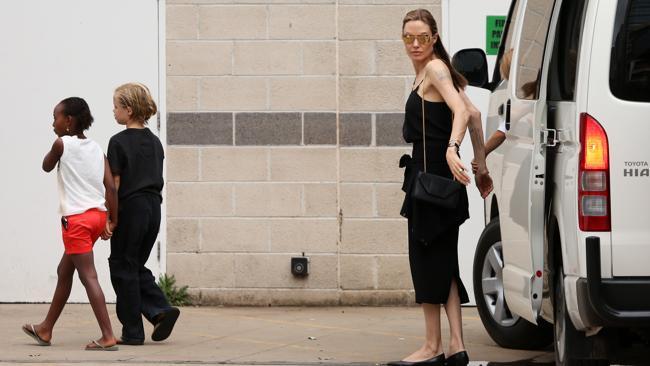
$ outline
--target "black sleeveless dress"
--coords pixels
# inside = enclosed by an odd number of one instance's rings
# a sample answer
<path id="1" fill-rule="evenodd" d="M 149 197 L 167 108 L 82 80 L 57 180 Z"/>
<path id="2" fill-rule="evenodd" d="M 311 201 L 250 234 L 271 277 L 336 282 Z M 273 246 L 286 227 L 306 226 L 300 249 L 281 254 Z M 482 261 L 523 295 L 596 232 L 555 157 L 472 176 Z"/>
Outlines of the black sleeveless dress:
<path id="1" fill-rule="evenodd" d="M 408 219 L 409 261 L 417 303 L 443 304 L 447 302 L 452 279 L 456 280 L 461 303 L 469 302 L 468 294 L 459 276 L 458 255 L 458 241 L 459 227 L 469 216 L 467 193 L 464 186 L 461 192 L 460 203 L 456 209 L 445 209 L 412 198 L 411 193 L 418 171 L 422 171 L 424 167 L 422 132 L 422 99 L 417 93 L 419 86 L 410 95 L 406 103 L 403 136 L 405 141 L 413 144 L 412 156 L 404 155 L 400 160 L 400 167 L 405 168 L 403 189 L 406 194 L 401 214 Z M 445 156 L 452 129 L 452 113 L 445 102 L 425 102 L 426 143 L 427 155 L 427 172 L 452 178 Z"/>

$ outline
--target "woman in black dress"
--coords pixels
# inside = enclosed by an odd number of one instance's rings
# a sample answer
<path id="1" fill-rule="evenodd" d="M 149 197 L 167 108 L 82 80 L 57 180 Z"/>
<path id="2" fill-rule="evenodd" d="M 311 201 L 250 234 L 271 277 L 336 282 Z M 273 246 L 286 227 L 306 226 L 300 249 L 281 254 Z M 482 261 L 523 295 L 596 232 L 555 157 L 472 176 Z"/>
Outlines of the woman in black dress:
<path id="1" fill-rule="evenodd" d="M 425 319 L 426 337 L 424 345 L 418 350 L 400 361 L 389 363 L 393 365 L 465 365 L 469 362 L 462 335 L 461 304 L 469 301 L 467 293 L 459 275 L 457 250 L 459 227 L 469 216 L 467 195 L 465 187 L 470 182 L 470 178 L 458 154 L 458 150 L 466 131 L 469 129 L 477 166 L 475 181 L 483 198 L 492 190 L 492 182 L 485 165 L 485 155 L 480 115 L 463 91 L 468 82 L 451 67 L 449 57 L 440 40 L 435 20 L 427 10 L 417 9 L 406 14 L 403 23 L 403 39 L 406 51 L 413 64 L 416 73 L 412 91 L 406 103 L 403 133 L 405 141 L 413 143 L 412 156 L 404 155 L 400 161 L 400 166 L 405 168 L 404 190 L 406 195 L 401 214 L 408 218 L 409 256 L 411 271 L 417 303 L 422 304 Z M 446 209 L 416 200 L 410 195 L 417 173 L 423 170 L 426 159 L 427 172 L 455 179 L 463 184 L 459 205 L 454 209 Z M 449 357 L 445 358 L 442 347 L 440 323 L 440 304 L 444 305 L 450 327 Z M 422 102 L 424 106 L 426 142 L 423 140 Z"/>

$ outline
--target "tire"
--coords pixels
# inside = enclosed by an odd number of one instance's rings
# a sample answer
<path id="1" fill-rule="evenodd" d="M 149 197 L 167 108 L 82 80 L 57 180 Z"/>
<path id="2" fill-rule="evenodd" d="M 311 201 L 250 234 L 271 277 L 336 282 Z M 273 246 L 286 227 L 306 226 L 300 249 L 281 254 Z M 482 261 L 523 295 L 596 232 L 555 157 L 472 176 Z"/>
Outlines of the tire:
<path id="1" fill-rule="evenodd" d="M 474 293 L 478 311 L 483 324 L 491 338 L 501 347 L 517 349 L 539 349 L 550 345 L 553 341 L 552 327 L 547 322 L 541 322 L 539 326 L 533 324 L 515 314 L 511 313 L 505 300 L 502 280 L 503 258 L 499 220 L 496 216 L 483 230 L 476 249 L 473 267 L 473 277 Z"/>
<path id="2" fill-rule="evenodd" d="M 553 293 L 554 295 L 554 336 L 555 362 L 557 366 L 610 366 L 609 361 L 601 359 L 581 359 L 575 355 L 580 352 L 585 353 L 589 353 L 595 349 L 595 344 L 593 344 L 593 338 L 588 340 L 583 333 L 576 330 L 567 312 L 564 284 L 564 275 L 562 266 L 560 264 L 556 270 Z"/>

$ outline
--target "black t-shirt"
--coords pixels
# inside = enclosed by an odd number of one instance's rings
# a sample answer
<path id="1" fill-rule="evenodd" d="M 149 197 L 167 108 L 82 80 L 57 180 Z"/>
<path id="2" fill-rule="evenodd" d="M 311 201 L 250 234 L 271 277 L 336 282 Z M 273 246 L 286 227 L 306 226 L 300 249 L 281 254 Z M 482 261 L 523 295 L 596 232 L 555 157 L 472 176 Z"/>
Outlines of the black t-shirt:
<path id="1" fill-rule="evenodd" d="M 119 201 L 123 201 L 136 195 L 149 193 L 157 195 L 162 199 L 161 191 L 164 185 L 163 176 L 163 166 L 164 152 L 160 140 L 148 128 L 140 129 L 131 128 L 114 135 L 109 142 L 107 156 L 112 173 L 120 176 L 120 184 L 118 192 Z"/>

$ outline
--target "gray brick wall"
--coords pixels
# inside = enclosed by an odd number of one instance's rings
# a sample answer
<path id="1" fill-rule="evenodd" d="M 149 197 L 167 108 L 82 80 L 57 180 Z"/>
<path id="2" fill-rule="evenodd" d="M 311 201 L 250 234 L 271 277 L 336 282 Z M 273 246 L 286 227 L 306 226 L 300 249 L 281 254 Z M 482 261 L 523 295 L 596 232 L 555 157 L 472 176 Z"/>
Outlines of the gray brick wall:
<path id="1" fill-rule="evenodd" d="M 196 303 L 239 305 L 360 305 L 402 304 L 413 302 L 407 252 L 406 223 L 399 215 L 403 194 L 400 189 L 403 171 L 396 166 L 400 155 L 410 150 L 401 137 L 404 103 L 414 76 L 400 40 L 401 20 L 407 11 L 421 6 L 430 9 L 440 24 L 440 1 L 386 0 L 167 0 L 167 249 L 167 268 L 182 285 L 188 285 Z M 296 279 L 289 272 L 289 257 L 304 253 L 311 258 L 310 276 Z"/>
<path id="2" fill-rule="evenodd" d="M 284 145 L 297 146 L 320 145 L 336 145 L 338 134 L 340 146 L 374 146 L 379 147 L 406 146 L 402 136 L 403 113 L 376 113 L 296 112 L 177 112 L 168 114 L 167 123 L 167 141 L 169 145 L 188 146 L 207 145 L 254 146 L 277 146 Z M 337 129 L 337 114 L 339 122 Z"/>

